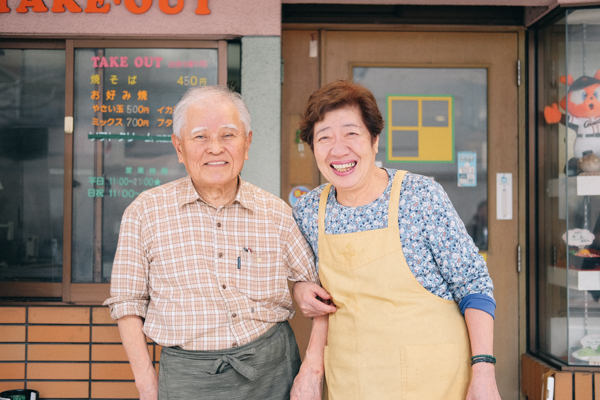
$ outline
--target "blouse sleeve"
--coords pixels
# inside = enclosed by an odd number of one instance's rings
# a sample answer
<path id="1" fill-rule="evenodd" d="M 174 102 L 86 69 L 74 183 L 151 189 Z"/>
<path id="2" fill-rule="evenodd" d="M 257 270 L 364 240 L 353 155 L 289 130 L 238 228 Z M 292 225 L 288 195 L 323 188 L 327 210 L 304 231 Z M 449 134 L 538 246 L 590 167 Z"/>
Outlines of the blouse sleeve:
<path id="1" fill-rule="evenodd" d="M 429 250 L 436 264 L 454 299 L 459 303 L 468 296 L 473 299 L 480 296 L 469 296 L 474 294 L 485 295 L 493 302 L 493 284 L 488 272 L 487 266 L 461 220 L 443 188 L 436 182 L 423 177 L 422 187 L 413 192 L 413 198 L 408 200 L 418 204 L 418 211 L 421 215 L 421 231 L 425 245 Z"/>

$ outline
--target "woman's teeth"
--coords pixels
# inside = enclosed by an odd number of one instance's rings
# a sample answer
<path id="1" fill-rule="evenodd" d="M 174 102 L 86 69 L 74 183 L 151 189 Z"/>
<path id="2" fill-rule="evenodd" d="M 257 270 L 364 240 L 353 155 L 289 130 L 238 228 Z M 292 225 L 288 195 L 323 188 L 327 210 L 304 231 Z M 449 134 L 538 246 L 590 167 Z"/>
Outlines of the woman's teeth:
<path id="1" fill-rule="evenodd" d="M 225 164 L 224 160 L 223 162 L 212 162 L 206 163 L 209 165 L 220 165 Z"/>
<path id="2" fill-rule="evenodd" d="M 346 172 L 353 168 L 356 164 L 356 162 L 351 162 L 353 163 L 335 164 L 331 164 L 331 165 L 336 171 L 341 172 Z"/>

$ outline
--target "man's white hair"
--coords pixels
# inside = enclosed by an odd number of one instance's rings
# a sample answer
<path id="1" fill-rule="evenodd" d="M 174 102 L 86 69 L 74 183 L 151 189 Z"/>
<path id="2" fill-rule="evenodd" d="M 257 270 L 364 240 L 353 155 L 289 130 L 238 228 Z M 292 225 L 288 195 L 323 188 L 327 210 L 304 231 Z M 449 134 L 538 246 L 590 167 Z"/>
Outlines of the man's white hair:
<path id="1" fill-rule="evenodd" d="M 240 120 L 244 125 L 245 133 L 247 137 L 251 129 L 251 117 L 248 109 L 240 94 L 237 93 L 224 86 L 202 86 L 188 89 L 175 107 L 173 113 L 173 133 L 179 138 L 181 138 L 181 131 L 185 124 L 187 109 L 192 105 L 201 102 L 210 97 L 223 97 L 231 101 L 238 110 Z"/>

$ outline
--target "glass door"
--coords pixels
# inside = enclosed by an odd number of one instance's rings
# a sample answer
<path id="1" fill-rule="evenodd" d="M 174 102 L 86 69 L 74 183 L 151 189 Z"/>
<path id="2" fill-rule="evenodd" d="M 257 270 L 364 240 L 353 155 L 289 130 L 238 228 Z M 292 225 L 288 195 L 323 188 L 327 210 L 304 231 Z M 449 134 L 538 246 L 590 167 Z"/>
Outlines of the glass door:
<path id="1" fill-rule="evenodd" d="M 487 68 L 451 68 L 371 67 L 353 66 L 353 81 L 367 87 L 373 92 L 386 121 L 380 140 L 377 158 L 381 165 L 388 168 L 403 169 L 432 178 L 443 186 L 479 249 L 485 256 L 488 245 L 488 183 L 487 170 L 488 132 L 487 103 Z"/>

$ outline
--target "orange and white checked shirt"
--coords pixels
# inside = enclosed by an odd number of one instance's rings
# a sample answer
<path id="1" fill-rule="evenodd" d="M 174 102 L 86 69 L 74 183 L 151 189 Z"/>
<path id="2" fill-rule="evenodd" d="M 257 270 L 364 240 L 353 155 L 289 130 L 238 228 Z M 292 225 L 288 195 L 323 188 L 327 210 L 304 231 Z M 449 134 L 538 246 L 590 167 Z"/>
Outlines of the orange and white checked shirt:
<path id="1" fill-rule="evenodd" d="M 286 280 L 318 282 L 313 253 L 294 221 L 290 207 L 277 197 L 241 180 L 235 201 L 229 206 L 216 208 L 201 200 L 189 176 L 141 193 L 126 210 L 122 219 L 118 246 L 112 270 L 111 296 L 104 304 L 109 305 L 113 320 L 128 315 L 137 315 L 145 319 L 144 332 L 157 343 L 164 346 L 178 346 L 187 350 L 218 350 L 246 344 L 262 335 L 277 323 L 294 317 L 294 309 Z"/>

